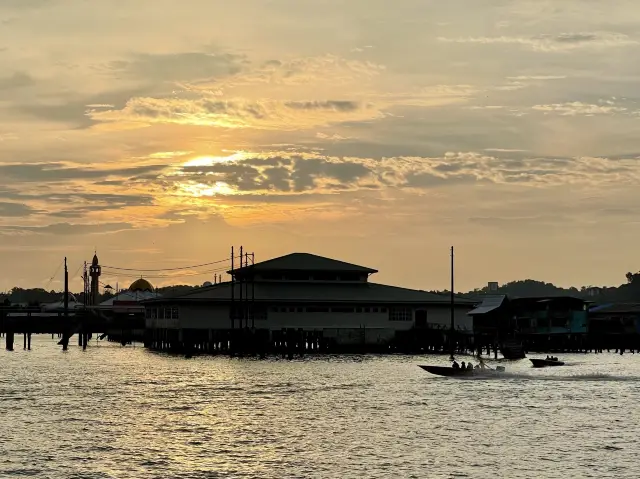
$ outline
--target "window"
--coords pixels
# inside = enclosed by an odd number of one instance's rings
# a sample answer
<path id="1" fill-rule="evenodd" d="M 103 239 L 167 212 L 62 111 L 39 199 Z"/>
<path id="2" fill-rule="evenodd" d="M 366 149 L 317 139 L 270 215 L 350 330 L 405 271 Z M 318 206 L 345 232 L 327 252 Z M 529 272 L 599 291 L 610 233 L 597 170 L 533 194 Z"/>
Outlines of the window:
<path id="1" fill-rule="evenodd" d="M 263 274 L 262 277 L 265 280 L 282 280 L 283 278 L 282 274 L 274 273 L 266 273 L 268 274 Z"/>
<path id="2" fill-rule="evenodd" d="M 355 308 L 356 313 L 362 313 L 363 308 L 362 307 L 359 307 Z"/>
<path id="3" fill-rule="evenodd" d="M 380 312 L 383 313 L 387 313 L 387 308 L 382 307 L 384 308 L 380 308 Z"/>
<path id="4" fill-rule="evenodd" d="M 370 308 L 366 307 L 364 309 L 364 313 L 368 313 L 370 312 Z"/>
<path id="5" fill-rule="evenodd" d="M 407 308 L 393 308 L 389 310 L 389 321 L 412 321 L 412 313 L 411 309 Z"/>
<path id="6" fill-rule="evenodd" d="M 378 309 L 379 308 L 375 307 L 373 309 L 372 307 L 372 312 L 374 313 L 378 313 Z"/>
<path id="7" fill-rule="evenodd" d="M 331 310 L 334 313 L 352 313 L 354 312 L 354 308 L 352 307 L 332 307 Z"/>
<path id="8" fill-rule="evenodd" d="M 313 280 L 318 281 L 336 281 L 337 277 L 335 273 L 323 273 L 317 272 L 319 273 L 313 273 Z"/>
<path id="9" fill-rule="evenodd" d="M 306 310 L 309 313 L 322 313 L 329 312 L 329 308 L 327 307 L 317 307 L 313 306 L 315 307 L 307 307 Z"/>
<path id="10" fill-rule="evenodd" d="M 179 311 L 177 307 L 173 307 L 175 308 L 171 308 L 171 319 L 179 319 Z"/>
<path id="11" fill-rule="evenodd" d="M 360 281 L 362 280 L 362 276 L 358 273 L 340 273 L 339 277 L 340 281 Z"/>
<path id="12" fill-rule="evenodd" d="M 309 273 L 303 272 L 289 272 L 291 273 L 287 273 L 284 277 L 285 280 L 294 281 L 307 281 L 311 278 L 310 277 Z"/>

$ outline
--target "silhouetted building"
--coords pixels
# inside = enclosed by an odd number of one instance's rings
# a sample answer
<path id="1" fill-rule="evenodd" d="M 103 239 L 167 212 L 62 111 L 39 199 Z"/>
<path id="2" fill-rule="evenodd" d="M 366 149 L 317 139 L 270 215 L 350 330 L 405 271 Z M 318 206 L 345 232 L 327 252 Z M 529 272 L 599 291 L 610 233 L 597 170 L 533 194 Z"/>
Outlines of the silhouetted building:
<path id="1" fill-rule="evenodd" d="M 89 305 L 98 305 L 99 301 L 99 279 L 101 275 L 101 267 L 98 259 L 97 254 L 94 254 L 90 268 L 89 273 L 91 283 L 90 286 L 90 292 Z"/>
<path id="2" fill-rule="evenodd" d="M 614 334 L 640 334 L 640 303 L 612 303 L 593 307 L 589 311 L 589 330 L 591 333 Z"/>
<path id="3" fill-rule="evenodd" d="M 473 317 L 473 328 L 476 333 L 495 334 L 501 337 L 512 333 L 527 334 L 581 334 L 587 332 L 588 324 L 588 302 L 583 299 L 565 296 L 561 297 L 533 297 L 509 298 L 505 295 L 486 296 L 482 303 L 468 314 Z"/>
<path id="4" fill-rule="evenodd" d="M 119 291 L 116 295 L 104 301 L 98 305 L 99 310 L 105 310 L 120 314 L 144 314 L 144 307 L 141 301 L 158 298 L 159 294 L 155 290 L 149 281 L 142 278 L 136 280 L 130 285 L 128 289 Z"/>
<path id="5" fill-rule="evenodd" d="M 179 297 L 152 299 L 145 302 L 147 329 L 178 329 L 219 330 L 248 326 L 272 331 L 287 328 L 303 329 L 307 331 L 321 331 L 325 338 L 330 337 L 343 344 L 357 341 L 372 344 L 383 343 L 392 339 L 397 331 L 416 329 L 448 329 L 450 325 L 450 296 L 369 282 L 369 275 L 376 274 L 377 270 L 307 253 L 294 253 L 228 272 L 237 281 L 244 281 L 244 286 L 227 282 L 204 287 Z M 473 302 L 457 297 L 454 304 L 456 330 L 471 333 L 472 322 L 467 313 L 473 306 Z M 234 317 L 245 315 L 247 319 L 243 322 L 231 318 L 231 304 L 238 308 L 246 308 L 246 313 L 235 313 Z"/>

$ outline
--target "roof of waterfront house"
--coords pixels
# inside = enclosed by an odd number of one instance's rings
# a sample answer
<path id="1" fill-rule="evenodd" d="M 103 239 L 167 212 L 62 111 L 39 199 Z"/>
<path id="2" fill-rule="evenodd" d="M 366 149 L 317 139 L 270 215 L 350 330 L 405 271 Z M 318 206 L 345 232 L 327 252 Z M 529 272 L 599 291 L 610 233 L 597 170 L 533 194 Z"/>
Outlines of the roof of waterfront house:
<path id="1" fill-rule="evenodd" d="M 278 257 L 240 268 L 233 269 L 234 273 L 246 271 L 266 272 L 267 271 L 303 271 L 326 272 L 347 272 L 368 274 L 372 274 L 378 272 L 377 270 L 370 268 L 309 253 L 293 253 Z M 232 273 L 231 269 L 228 273 Z"/>
<path id="2" fill-rule="evenodd" d="M 419 304 L 424 303 L 450 305 L 450 295 L 440 294 L 368 282 L 356 283 L 337 283 L 325 282 L 321 283 L 307 282 L 255 282 L 253 290 L 249 282 L 243 295 L 251 297 L 260 302 L 341 303 L 408 303 Z M 204 302 L 231 301 L 231 282 L 226 282 L 200 288 L 186 294 L 170 298 L 149 299 L 146 303 L 163 302 Z M 474 302 L 456 296 L 454 304 L 472 307 Z M 240 285 L 236 284 L 234 294 L 236 301 L 240 296 Z"/>

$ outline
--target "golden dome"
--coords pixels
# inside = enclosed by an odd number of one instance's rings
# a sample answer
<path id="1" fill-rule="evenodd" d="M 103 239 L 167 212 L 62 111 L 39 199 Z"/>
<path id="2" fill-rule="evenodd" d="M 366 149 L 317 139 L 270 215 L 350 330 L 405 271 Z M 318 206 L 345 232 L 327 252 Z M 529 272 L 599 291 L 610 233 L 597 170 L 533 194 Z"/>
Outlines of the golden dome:
<path id="1" fill-rule="evenodd" d="M 146 291 L 153 292 L 154 290 L 153 286 L 146 280 L 142 278 L 136 280 L 132 283 L 128 289 L 132 292 Z"/>

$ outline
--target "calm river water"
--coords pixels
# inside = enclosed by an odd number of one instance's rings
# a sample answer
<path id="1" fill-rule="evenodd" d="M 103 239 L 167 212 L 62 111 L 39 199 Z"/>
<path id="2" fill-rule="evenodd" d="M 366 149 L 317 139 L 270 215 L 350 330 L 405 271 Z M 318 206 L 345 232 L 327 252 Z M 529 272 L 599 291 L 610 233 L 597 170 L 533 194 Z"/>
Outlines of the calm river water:
<path id="1" fill-rule="evenodd" d="M 302 360 L 244 360 L 206 357 L 187 360 L 133 348 L 93 342 L 84 354 L 76 345 L 64 354 L 50 337 L 37 337 L 31 351 L 0 352 L 0 477 L 77 478 L 480 478 L 631 478 L 640 475 L 640 355 L 562 355 L 573 364 L 564 368 L 532 370 L 527 360 L 505 363 L 509 374 L 505 379 L 467 380 L 434 377 L 415 366 L 420 363 L 445 364 L 446 357 L 319 357 Z"/>

